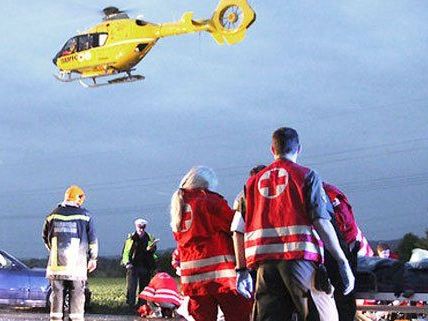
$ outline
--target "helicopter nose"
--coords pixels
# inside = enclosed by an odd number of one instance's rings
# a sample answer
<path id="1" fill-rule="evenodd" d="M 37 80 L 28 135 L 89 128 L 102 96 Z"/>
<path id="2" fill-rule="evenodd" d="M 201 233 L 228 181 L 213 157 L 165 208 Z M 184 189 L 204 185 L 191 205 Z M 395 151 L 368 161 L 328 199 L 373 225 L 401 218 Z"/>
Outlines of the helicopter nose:
<path id="1" fill-rule="evenodd" d="M 59 52 L 52 60 L 54 65 L 57 65 L 57 61 L 59 56 Z"/>

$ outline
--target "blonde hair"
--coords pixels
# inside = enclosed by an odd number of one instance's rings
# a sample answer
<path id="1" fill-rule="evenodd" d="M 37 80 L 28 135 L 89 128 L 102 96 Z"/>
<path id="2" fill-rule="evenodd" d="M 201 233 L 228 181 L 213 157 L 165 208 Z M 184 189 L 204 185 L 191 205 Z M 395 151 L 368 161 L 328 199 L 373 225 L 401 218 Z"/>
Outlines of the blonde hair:
<path id="1" fill-rule="evenodd" d="M 179 185 L 179 189 L 172 195 L 171 202 L 171 210 L 170 208 L 171 220 L 170 225 L 173 231 L 174 232 L 178 232 L 180 228 L 184 206 L 183 194 L 183 190 L 188 189 L 193 189 L 200 188 L 213 190 L 216 188 L 218 181 L 215 172 L 211 168 L 204 166 L 195 166 L 191 168 L 181 180 Z"/>

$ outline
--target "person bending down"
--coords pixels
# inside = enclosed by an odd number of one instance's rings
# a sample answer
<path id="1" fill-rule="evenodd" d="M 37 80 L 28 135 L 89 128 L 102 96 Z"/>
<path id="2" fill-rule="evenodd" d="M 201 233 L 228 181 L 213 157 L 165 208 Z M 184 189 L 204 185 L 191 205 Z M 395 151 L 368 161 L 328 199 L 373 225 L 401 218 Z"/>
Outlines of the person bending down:
<path id="1" fill-rule="evenodd" d="M 156 317 L 172 317 L 175 315 L 175 311 L 182 303 L 183 298 L 181 296 L 178 291 L 176 282 L 172 276 L 165 272 L 159 272 L 152 278 L 150 282 L 139 295 L 140 299 L 147 301 L 147 306 L 140 307 L 138 311 L 141 317 L 149 316 Z"/>

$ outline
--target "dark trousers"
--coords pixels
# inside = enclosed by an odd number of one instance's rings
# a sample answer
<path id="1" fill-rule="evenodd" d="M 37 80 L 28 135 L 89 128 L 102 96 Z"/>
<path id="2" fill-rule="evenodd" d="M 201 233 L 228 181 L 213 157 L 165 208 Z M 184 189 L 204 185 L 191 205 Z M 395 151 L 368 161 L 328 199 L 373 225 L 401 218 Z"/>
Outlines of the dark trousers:
<path id="1" fill-rule="evenodd" d="M 151 279 L 152 271 L 143 267 L 134 267 L 126 269 L 126 283 L 127 287 L 126 298 L 126 303 L 133 308 L 136 303 L 136 299 L 137 287 L 138 285 L 138 294 L 142 292 L 143 289 L 147 286 Z M 142 299 L 138 299 L 138 306 L 145 304 L 146 301 Z"/>
<path id="2" fill-rule="evenodd" d="M 255 294 L 257 315 L 255 319 L 258 321 L 279 321 L 290 320 L 295 309 L 298 311 L 299 321 L 305 320 L 308 314 L 308 305 L 307 301 L 310 279 L 314 269 L 308 262 L 306 267 L 305 265 L 301 274 L 296 265 L 296 261 L 269 261 L 260 265 L 257 271 L 256 292 Z M 306 264 L 306 262 L 301 263 Z"/>
<path id="3" fill-rule="evenodd" d="M 302 321 L 307 321 L 309 312 L 309 297 L 311 297 L 321 321 L 338 321 L 338 314 L 333 296 L 315 288 L 315 281 L 316 267 L 313 262 L 302 260 L 292 260 L 288 261 L 269 261 L 262 263 L 257 270 L 256 295 L 255 293 L 257 315 L 256 321 L 287 321 L 291 320 Z M 293 315 L 296 310 L 297 314 Z"/>
<path id="4" fill-rule="evenodd" d="M 325 257 L 327 271 L 332 284 L 335 288 L 334 296 L 339 316 L 339 321 L 353 321 L 355 317 L 356 313 L 356 303 L 355 292 L 353 291 L 349 294 L 345 296 L 343 293 L 344 288 L 342 280 L 339 271 L 337 263 L 333 257 L 326 250 L 326 259 Z M 357 257 L 357 252 L 353 253 L 347 253 L 349 263 L 353 273 L 356 277 Z"/>
<path id="5" fill-rule="evenodd" d="M 68 291 L 69 297 L 69 319 L 72 321 L 84 321 L 85 288 L 85 281 L 57 280 L 50 280 L 52 290 L 50 300 L 51 300 L 50 315 L 50 321 L 62 321 L 64 317 L 64 301 L 65 295 Z"/>

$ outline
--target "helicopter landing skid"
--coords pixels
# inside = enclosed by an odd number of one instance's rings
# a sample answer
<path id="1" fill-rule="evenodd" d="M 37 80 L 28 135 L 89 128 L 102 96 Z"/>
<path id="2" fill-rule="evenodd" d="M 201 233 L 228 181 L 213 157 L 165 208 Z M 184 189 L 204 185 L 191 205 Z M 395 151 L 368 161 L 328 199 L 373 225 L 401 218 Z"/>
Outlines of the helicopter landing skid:
<path id="1" fill-rule="evenodd" d="M 62 72 L 57 75 L 56 74 L 52 75 L 59 81 L 64 82 L 70 82 L 75 81 L 80 79 L 82 77 L 74 77 L 73 78 L 72 73 L 64 73 Z"/>
<path id="2" fill-rule="evenodd" d="M 94 88 L 111 85 L 125 83 L 133 82 L 141 80 L 143 80 L 146 78 L 142 75 L 134 75 L 128 74 L 127 76 L 115 78 L 102 83 L 97 83 L 96 81 L 96 77 L 92 78 L 92 83 L 88 83 L 83 80 L 85 79 L 79 79 L 79 82 L 83 87 L 88 88 Z"/>

